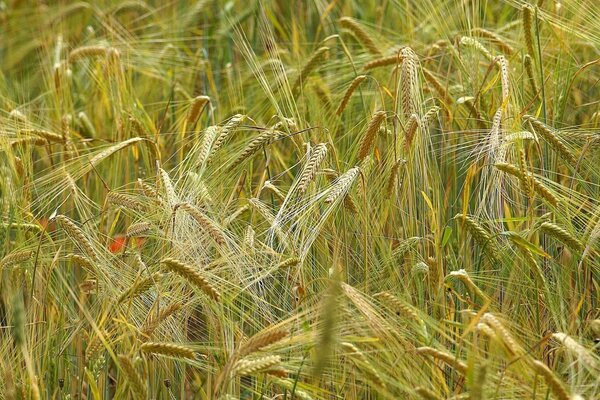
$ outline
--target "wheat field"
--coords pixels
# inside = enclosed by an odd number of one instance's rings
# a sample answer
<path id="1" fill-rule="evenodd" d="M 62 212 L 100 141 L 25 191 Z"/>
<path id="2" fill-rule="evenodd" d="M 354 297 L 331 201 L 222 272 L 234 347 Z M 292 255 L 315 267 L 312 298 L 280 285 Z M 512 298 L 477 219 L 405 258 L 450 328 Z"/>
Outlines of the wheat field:
<path id="1" fill-rule="evenodd" d="M 7 0 L 0 2 L 0 398 L 5 399 L 559 399 L 600 399 L 600 4 L 593 0 L 432 0 L 62 1 Z"/>

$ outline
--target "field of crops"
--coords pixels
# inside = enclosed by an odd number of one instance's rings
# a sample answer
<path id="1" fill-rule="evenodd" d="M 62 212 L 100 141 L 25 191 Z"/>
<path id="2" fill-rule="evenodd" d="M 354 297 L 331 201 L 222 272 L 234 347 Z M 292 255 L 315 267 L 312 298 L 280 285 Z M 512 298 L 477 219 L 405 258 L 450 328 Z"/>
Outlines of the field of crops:
<path id="1" fill-rule="evenodd" d="M 299 399 L 600 399 L 600 3 L 594 0 L 334 0 L 66 1 L 0 0 L 0 399 Z"/>

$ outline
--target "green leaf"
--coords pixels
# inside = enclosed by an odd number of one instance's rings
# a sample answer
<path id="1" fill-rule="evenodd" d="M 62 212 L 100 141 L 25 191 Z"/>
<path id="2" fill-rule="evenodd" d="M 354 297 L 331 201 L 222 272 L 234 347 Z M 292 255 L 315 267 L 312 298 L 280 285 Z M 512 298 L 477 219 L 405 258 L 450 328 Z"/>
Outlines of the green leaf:
<path id="1" fill-rule="evenodd" d="M 444 230 L 442 240 L 442 247 L 446 247 L 445 246 L 448 242 L 451 236 L 453 231 L 451 227 L 448 226 L 444 228 Z"/>
<path id="2" fill-rule="evenodd" d="M 545 251 L 529 241 L 517 233 L 510 231 L 506 231 L 501 234 L 508 237 L 512 242 L 521 247 L 529 250 L 533 253 L 547 258 L 552 258 Z"/>

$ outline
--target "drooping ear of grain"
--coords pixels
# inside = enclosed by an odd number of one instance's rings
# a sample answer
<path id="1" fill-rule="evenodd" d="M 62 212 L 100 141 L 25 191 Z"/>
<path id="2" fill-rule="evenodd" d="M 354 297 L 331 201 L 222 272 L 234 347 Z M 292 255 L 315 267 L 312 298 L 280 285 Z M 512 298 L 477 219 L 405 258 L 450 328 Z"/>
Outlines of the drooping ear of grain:
<path id="1" fill-rule="evenodd" d="M 140 350 L 146 353 L 168 356 L 176 358 L 180 358 L 195 359 L 196 355 L 193 350 L 185 346 L 178 344 L 173 343 L 153 342 L 145 342 L 140 346 Z"/>
<path id="2" fill-rule="evenodd" d="M 453 101 L 445 86 L 432 72 L 425 68 L 422 68 L 423 75 L 428 83 L 435 89 L 441 99 L 446 105 L 450 105 Z"/>
<path id="3" fill-rule="evenodd" d="M 118 358 L 120 367 L 123 371 L 127 378 L 127 382 L 130 386 L 132 396 L 136 399 L 143 400 L 147 399 L 147 386 L 142 377 L 137 371 L 132 362 L 127 356 L 123 355 L 119 355 Z"/>
<path id="4" fill-rule="evenodd" d="M 368 71 L 377 68 L 393 65 L 400 65 L 404 58 L 404 54 L 400 52 L 393 55 L 380 58 L 373 60 L 365 64 L 363 68 L 364 71 Z"/>
<path id="5" fill-rule="evenodd" d="M 329 52 L 329 47 L 324 46 L 317 49 L 312 55 L 309 60 L 305 63 L 298 76 L 295 82 L 292 86 L 292 90 L 295 92 L 301 87 L 313 70 L 319 66 L 324 60 Z"/>
<path id="6" fill-rule="evenodd" d="M 20 251 L 18 252 L 14 252 L 7 255 L 0 260 L 0 272 L 4 268 L 6 268 L 20 264 L 30 259 L 34 255 L 34 251 Z"/>
<path id="7" fill-rule="evenodd" d="M 145 337 L 150 337 L 155 330 L 160 326 L 160 324 L 176 313 L 184 306 L 180 303 L 173 303 L 165 307 L 161 308 L 158 314 L 154 313 L 151 311 L 146 320 L 140 331 Z"/>
<path id="8" fill-rule="evenodd" d="M 381 56 L 381 51 L 379 46 L 377 46 L 370 36 L 357 21 L 352 18 L 344 17 L 339 20 L 341 25 L 345 28 L 352 32 L 357 39 L 365 49 L 366 49 L 372 54 L 377 56 Z"/>
<path id="9" fill-rule="evenodd" d="M 218 244 L 225 244 L 225 237 L 222 229 L 212 220 L 201 211 L 187 202 L 176 204 L 175 210 L 181 209 L 188 213 Z"/>
<path id="10" fill-rule="evenodd" d="M 216 301 L 220 301 L 220 293 L 210 284 L 208 280 L 201 275 L 200 272 L 193 267 L 175 259 L 171 258 L 167 258 L 160 261 L 168 270 L 177 274 L 186 280 L 192 285 L 198 288 L 208 295 L 211 298 Z"/>
<path id="11" fill-rule="evenodd" d="M 568 246 L 572 249 L 577 251 L 581 251 L 584 247 L 580 240 L 563 228 L 553 223 L 549 222 L 545 222 L 540 225 L 540 229 L 545 233 L 556 238 Z"/>
<path id="12" fill-rule="evenodd" d="M 298 189 L 300 193 L 304 193 L 307 189 L 311 181 L 313 180 L 317 173 L 321 164 L 327 155 L 327 145 L 324 143 L 320 143 L 315 147 L 311 153 L 310 157 L 302 173 L 299 180 Z"/>
<path id="13" fill-rule="evenodd" d="M 346 194 L 358 176 L 360 172 L 359 167 L 357 166 L 350 169 L 345 173 L 338 178 L 331 188 L 325 200 L 325 204 L 330 204 L 334 202 L 339 198 L 346 195 Z"/>
<path id="14" fill-rule="evenodd" d="M 245 160 L 253 155 L 257 152 L 262 148 L 270 143 L 279 137 L 279 132 L 269 129 L 251 141 L 242 152 L 232 163 L 229 170 L 233 169 L 239 165 Z"/>
<path id="15" fill-rule="evenodd" d="M 519 168 L 513 165 L 505 163 L 496 163 L 494 166 L 501 171 L 507 173 L 516 177 L 522 180 L 528 178 L 533 186 L 533 190 L 539 194 L 540 196 L 551 204 L 555 206 L 558 204 L 558 199 L 555 195 L 550 192 L 548 188 L 544 185 L 536 178 L 532 174 L 528 174 L 528 177 L 523 177 Z"/>
<path id="16" fill-rule="evenodd" d="M 201 113 L 205 108 L 210 101 L 210 97 L 202 95 L 194 98 L 188 112 L 187 120 L 188 126 L 193 126 L 198 119 Z"/>
<path id="17" fill-rule="evenodd" d="M 460 44 L 464 46 L 472 48 L 478 51 L 479 52 L 490 62 L 494 60 L 494 57 L 487 48 L 484 47 L 480 42 L 475 39 L 471 37 L 463 36 L 460 40 Z"/>
<path id="18" fill-rule="evenodd" d="M 499 259 L 498 251 L 494 242 L 489 232 L 484 228 L 476 221 L 472 217 L 465 215 L 461 214 L 457 214 L 454 218 L 462 222 L 472 236 L 475 240 L 484 250 L 493 261 L 498 261 Z"/>
<path id="19" fill-rule="evenodd" d="M 271 355 L 253 359 L 242 359 L 237 362 L 234 366 L 232 371 L 234 375 L 243 376 L 248 375 L 252 375 L 256 373 L 270 368 L 280 363 L 281 361 L 281 357 L 277 355 Z"/>
<path id="20" fill-rule="evenodd" d="M 352 95 L 361 83 L 363 81 L 366 79 L 366 75 L 360 75 L 353 79 L 353 80 L 348 88 L 345 93 L 336 111 L 336 115 L 341 115 L 345 109 L 352 96 Z"/>
<path id="21" fill-rule="evenodd" d="M 453 368 L 458 372 L 465 375 L 467 371 L 467 365 L 456 357 L 450 354 L 434 348 L 428 347 L 420 347 L 416 349 L 418 354 L 423 355 L 429 356 L 440 360 L 444 362 Z"/>
<path id="22" fill-rule="evenodd" d="M 58 215 L 55 219 L 57 223 L 67 234 L 74 242 L 75 246 L 79 247 L 85 251 L 89 258 L 93 260 L 97 260 L 97 255 L 92 242 L 88 239 L 86 234 L 71 220 L 67 217 L 63 215 Z"/>
<path id="23" fill-rule="evenodd" d="M 562 381 L 549 369 L 547 365 L 540 361 L 534 359 L 533 364 L 534 370 L 543 377 L 546 382 L 548 386 L 559 400 L 570 400 L 571 398 L 569 394 Z"/>
<path id="24" fill-rule="evenodd" d="M 475 28 L 471 31 L 476 35 L 487 39 L 501 50 L 508 56 L 513 55 L 514 51 L 513 47 L 509 44 L 497 34 L 495 32 L 482 28 Z"/>
<path id="25" fill-rule="evenodd" d="M 379 128 L 385 119 L 386 113 L 385 111 L 376 111 L 373 115 L 369 123 L 363 136 L 362 140 L 358 154 L 358 158 L 361 160 L 365 158 L 371 152 L 377 133 L 378 135 Z"/>
<path id="26" fill-rule="evenodd" d="M 402 108 L 404 116 L 408 118 L 413 114 L 417 113 L 418 103 L 417 93 L 418 75 L 418 58 L 414 51 L 409 47 L 406 47 L 401 50 L 403 60 L 402 60 L 400 77 L 401 83 Z"/>
<path id="27" fill-rule="evenodd" d="M 289 335 L 289 331 L 282 329 L 276 329 L 274 330 L 270 330 L 266 332 L 258 334 L 247 340 L 239 349 L 237 353 L 237 357 L 243 357 L 247 355 L 260 350 L 268 346 L 278 342 L 282 340 Z"/>
<path id="28" fill-rule="evenodd" d="M 529 4 L 525 3 L 522 7 L 522 19 L 524 39 L 526 44 L 527 53 L 533 58 L 536 54 L 534 49 L 532 29 L 533 15 L 533 9 Z"/>
<path id="29" fill-rule="evenodd" d="M 342 342 L 341 347 L 347 351 L 346 356 L 350 358 L 357 367 L 364 373 L 366 378 L 371 381 L 377 386 L 382 387 L 386 387 L 385 383 L 380 374 L 363 352 L 360 351 L 356 346 L 351 343 L 346 342 Z"/>
<path id="30" fill-rule="evenodd" d="M 524 118 L 525 121 L 530 123 L 536 133 L 543 137 L 550 145 L 562 158 L 573 166 L 576 166 L 577 162 L 577 158 L 575 156 L 567 147 L 560 138 L 555 134 L 551 128 L 531 115 L 525 115 Z"/>

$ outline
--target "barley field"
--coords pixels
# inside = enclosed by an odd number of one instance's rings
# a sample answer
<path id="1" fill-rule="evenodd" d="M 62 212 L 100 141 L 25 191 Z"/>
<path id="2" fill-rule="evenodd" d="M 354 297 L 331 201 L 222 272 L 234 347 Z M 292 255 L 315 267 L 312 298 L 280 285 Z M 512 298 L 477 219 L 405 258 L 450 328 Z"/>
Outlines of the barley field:
<path id="1" fill-rule="evenodd" d="M 173 0 L 70 1 L 0 0 L 0 399 L 254 399 L 259 400 L 360 399 L 600 399 L 600 3 L 594 0 L 312 0 Z"/>

